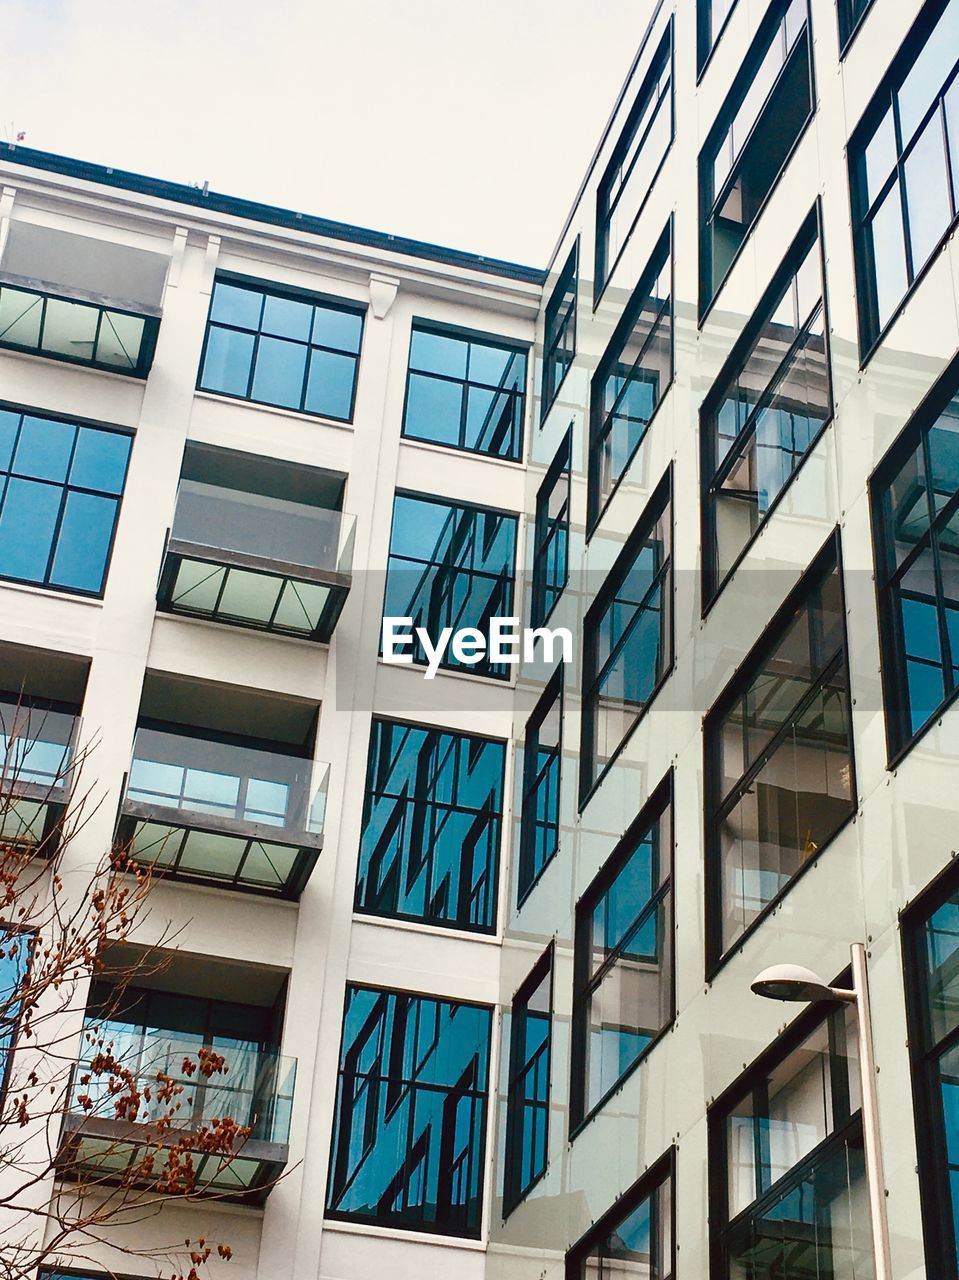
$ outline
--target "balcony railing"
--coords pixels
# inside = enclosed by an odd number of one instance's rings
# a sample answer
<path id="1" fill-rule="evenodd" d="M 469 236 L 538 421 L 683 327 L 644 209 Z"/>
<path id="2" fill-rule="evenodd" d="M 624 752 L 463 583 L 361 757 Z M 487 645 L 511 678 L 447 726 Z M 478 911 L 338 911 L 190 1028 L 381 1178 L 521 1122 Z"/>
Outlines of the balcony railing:
<path id="1" fill-rule="evenodd" d="M 118 827 L 118 840 L 138 861 L 171 878 L 292 899 L 299 898 L 321 851 L 328 782 L 328 765 L 297 757 L 168 730 L 142 727 L 137 732 Z"/>
<path id="2" fill-rule="evenodd" d="M 158 602 L 162 609 L 217 621 L 325 641 L 330 638 L 351 585 L 354 518 L 344 513 L 296 502 L 224 488 L 198 481 L 181 480 L 173 523 L 159 585 Z"/>
<path id="3" fill-rule="evenodd" d="M 147 1146 L 153 1150 L 178 1144 L 190 1149 L 189 1135 L 218 1120 L 229 1119 L 250 1132 L 247 1138 L 238 1140 L 233 1154 L 197 1152 L 192 1156 L 198 1190 L 221 1197 L 262 1203 L 286 1163 L 297 1061 L 257 1047 L 213 1043 L 207 1047 L 224 1058 L 225 1070 L 206 1077 L 196 1068 L 204 1038 L 113 1022 L 105 1027 L 112 1054 L 133 1077 L 140 1092 L 139 1110 L 133 1117 L 118 1103 L 117 1072 L 98 1073 L 91 1068 L 104 1031 L 84 1042 L 84 1052 L 74 1067 L 69 1102 L 64 1119 L 58 1163 L 62 1176 L 109 1183 L 126 1177 L 142 1184 L 150 1180 L 140 1166 Z M 157 1088 L 159 1081 L 172 1081 L 183 1089 L 167 1100 Z M 154 1176 L 161 1176 L 162 1154 L 154 1162 Z M 174 1126 L 158 1123 L 168 1118 L 175 1106 Z"/>
<path id="4" fill-rule="evenodd" d="M 76 290 L 63 292 L 57 285 L 0 271 L 0 347 L 21 351 L 145 379 L 152 365 L 160 319 L 159 309 L 144 304 L 123 302 Z"/>
<path id="5" fill-rule="evenodd" d="M 68 801 L 80 718 L 72 713 L 33 706 L 28 701 L 0 694 L 0 838 L 48 853 L 54 852 L 57 829 Z"/>

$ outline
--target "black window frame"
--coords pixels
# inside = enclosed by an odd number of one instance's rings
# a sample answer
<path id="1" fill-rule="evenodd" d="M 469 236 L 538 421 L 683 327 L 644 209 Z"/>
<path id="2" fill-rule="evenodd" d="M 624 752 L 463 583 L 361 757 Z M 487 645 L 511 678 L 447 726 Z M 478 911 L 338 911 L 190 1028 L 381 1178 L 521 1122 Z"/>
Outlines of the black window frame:
<path id="1" fill-rule="evenodd" d="M 672 213 L 651 254 L 591 379 L 588 417 L 587 502 L 586 540 L 590 539 L 632 465 L 675 378 L 675 280 L 674 219 Z M 650 299 L 657 280 L 668 264 L 670 275 L 670 293 L 668 307 L 670 350 L 670 376 L 659 391 L 656 403 L 620 474 L 605 497 L 600 493 L 600 469 L 595 455 L 611 430 L 609 423 L 616 407 L 604 414 L 604 385 L 630 339 L 637 321 Z M 654 330 L 652 329 L 631 369 L 637 369 L 647 349 Z M 660 307 L 656 322 L 667 313 Z"/>
<path id="2" fill-rule="evenodd" d="M 400 434 L 402 439 L 499 461 L 521 462 L 524 456 L 526 407 L 529 390 L 530 344 L 503 336 L 416 316 L 412 318 Z M 468 405 L 468 394 L 462 394 L 460 417 L 460 441 L 455 444 L 425 436 L 414 434 L 407 430 L 407 420 L 411 377 L 414 373 L 443 382 L 458 383 L 466 390 L 469 386 L 477 386 L 496 391 L 489 383 L 470 382 L 468 365 L 465 378 L 413 369 L 411 361 L 414 335 L 418 332 L 457 339 L 473 345 L 506 351 L 524 357 L 523 391 L 502 393 L 510 396 L 517 395 L 519 402 L 514 448 L 508 453 L 498 454 L 464 444 Z"/>
<path id="3" fill-rule="evenodd" d="M 593 304 L 594 311 L 604 294 L 628 244 L 671 150 L 676 135 L 674 17 L 670 15 L 615 147 L 598 184 L 596 198 Z M 610 206 L 609 195 L 614 177 L 633 144 L 637 127 L 646 109 L 652 101 L 660 78 L 667 67 L 669 71 L 668 87 L 670 119 L 670 137 L 615 256 L 609 261 L 607 231 L 614 209 Z M 623 176 L 613 206 L 617 203 L 627 184 L 653 126 L 655 112 L 647 126 L 644 138 L 634 156 L 628 173 Z"/>
<path id="4" fill-rule="evenodd" d="M 923 724 L 913 731 L 909 726 L 908 701 L 903 695 L 908 690 L 900 615 L 896 613 L 895 585 L 903 578 L 924 547 L 931 547 L 937 591 L 937 605 L 945 598 L 938 540 L 930 532 L 945 527 L 959 509 L 959 491 L 937 512 L 913 550 L 897 567 L 895 548 L 886 547 L 884 497 L 888 488 L 921 445 L 926 475 L 930 475 L 928 435 L 949 403 L 959 397 L 959 355 L 952 359 L 906 423 L 869 478 L 870 515 L 875 566 L 874 580 L 879 634 L 880 660 L 888 770 L 894 769 L 924 737 L 959 697 L 959 680 Z M 951 641 L 939 607 L 939 633 L 943 675 L 959 664 L 959 652 L 951 662 Z"/>
<path id="5" fill-rule="evenodd" d="M 582 627 L 581 733 L 580 737 L 579 812 L 583 811 L 646 716 L 672 672 L 675 659 L 674 556 L 675 522 L 673 506 L 673 466 L 671 462 L 648 499 L 631 533 L 586 612 Z M 662 607 L 661 635 L 664 626 L 667 633 L 662 669 L 652 686 L 648 697 L 615 750 L 596 771 L 593 761 L 596 749 L 590 717 L 593 695 L 598 698 L 600 683 L 630 634 L 637 618 L 657 589 L 661 591 Z M 598 670 L 597 637 L 599 624 L 660 519 L 665 519 L 669 532 L 669 549 L 644 596 L 632 621 L 620 635 L 604 666 L 604 671 Z"/>
<path id="6" fill-rule="evenodd" d="M 696 28 L 697 84 L 701 81 L 732 16 L 739 0 L 732 0 L 730 6 L 714 34 L 711 34 L 712 18 L 711 7 L 713 0 L 696 0 Z"/>
<path id="7" fill-rule="evenodd" d="M 577 328 L 580 239 L 577 235 L 554 285 L 545 308 L 540 416 L 541 427 L 555 402 L 575 360 L 577 343 Z M 570 356 L 559 379 L 555 378 L 555 355 L 560 349 L 567 350 L 565 339 L 569 329 L 572 333 L 572 343 L 568 348 Z M 567 315 L 554 330 L 557 315 L 565 310 L 569 298 Z"/>
<path id="8" fill-rule="evenodd" d="M 575 904 L 573 936 L 573 982 L 570 1028 L 569 1140 L 573 1141 L 625 1085 L 673 1026 L 676 1016 L 676 983 L 675 914 L 673 892 L 675 873 L 675 813 L 673 772 L 672 767 L 658 783 Z M 587 1104 L 586 1093 L 590 1000 L 627 944 L 664 903 L 664 930 L 668 955 L 669 1016 L 630 1064 L 590 1108 Z M 592 912 L 598 900 L 608 892 L 645 838 L 664 820 L 668 825 L 668 846 L 657 851 L 659 865 L 668 860 L 668 869 L 644 906 L 595 973 L 590 974 Z"/>
<path id="9" fill-rule="evenodd" d="M 365 304 L 316 291 L 264 280 L 228 271 L 217 271 L 214 276 L 196 379 L 196 390 L 204 394 L 325 421 L 352 425 L 354 419 L 368 308 Z M 309 383 L 310 359 L 305 359 L 299 409 L 254 398 L 252 392 L 257 366 L 257 352 L 263 327 L 253 330 L 212 320 L 216 286 L 219 282 L 265 297 L 270 296 L 358 316 L 360 321 L 360 334 L 356 353 L 349 413 L 346 417 L 314 412 L 303 407 Z M 249 370 L 246 395 L 203 387 L 202 382 L 212 325 L 235 332 L 251 333 L 254 338 Z M 309 350 L 313 347 L 340 355 L 354 355 L 336 349 L 323 347 L 308 341 L 298 343 Z M 262 310 L 261 306 L 260 321 L 262 327 Z"/>
<path id="10" fill-rule="evenodd" d="M 561 661 L 545 686 L 525 726 L 517 868 L 517 911 L 521 908 L 558 852 L 560 838 L 563 738 L 565 723 L 565 667 Z M 535 803 L 540 788 L 555 764 L 557 769 L 556 794 L 556 840 L 552 850 L 537 870 L 535 863 L 537 825 Z M 539 728 L 558 704 L 558 745 L 544 765 L 539 766 Z"/>
<path id="11" fill-rule="evenodd" d="M 821 199 L 819 196 L 776 269 L 772 279 L 701 404 L 699 415 L 702 541 L 701 581 L 701 613 L 705 618 L 718 600 L 834 419 L 835 403 L 825 264 L 826 256 Z M 753 405 L 743 426 L 719 465 L 714 464 L 716 445 L 713 417 L 732 381 L 754 350 L 774 312 L 776 302 L 801 266 L 807 252 L 816 245 L 817 238 L 819 247 L 822 324 L 829 408 L 823 423 L 810 438 L 807 448 L 726 572 L 722 574 L 716 561 L 714 539 L 716 520 L 710 494 L 716 484 L 726 478 L 736 460 L 738 444 L 750 435 L 763 409 L 775 396 L 777 380 L 800 347 L 803 331 L 796 336 L 769 380 L 760 399 Z"/>
<path id="12" fill-rule="evenodd" d="M 866 0 L 858 15 L 849 12 L 849 6 L 855 3 L 855 0 L 836 0 L 840 56 L 841 60 L 845 57 L 855 37 L 861 29 L 872 6 L 874 0 Z"/>
<path id="13" fill-rule="evenodd" d="M 545 626 L 557 606 L 569 579 L 569 542 L 571 522 L 572 476 L 572 441 L 573 425 L 571 421 L 537 491 L 533 527 L 534 531 L 531 576 L 530 623 L 532 627 Z M 559 538 L 564 538 L 561 573 L 555 583 L 549 578 L 551 553 L 555 543 Z M 560 514 L 554 518 L 550 516 L 550 504 L 557 487 L 562 484 L 566 485 L 566 494 Z"/>
<path id="14" fill-rule="evenodd" d="M 610 1236 L 624 1219 L 628 1218 L 642 1202 L 648 1199 L 662 1186 L 668 1183 L 670 1189 L 669 1238 L 669 1272 L 665 1278 L 656 1273 L 656 1280 L 674 1280 L 676 1273 L 676 1255 L 677 1247 L 676 1214 L 677 1204 L 676 1187 L 677 1150 L 674 1144 L 647 1169 L 577 1241 L 566 1254 L 564 1273 L 565 1280 L 585 1280 L 584 1265 L 593 1249 L 602 1241 Z"/>
<path id="15" fill-rule="evenodd" d="M 774 0 L 759 26 L 730 89 L 725 97 L 698 157 L 699 252 L 698 327 L 702 328 L 769 204 L 817 112 L 818 101 L 813 52 L 813 31 L 809 0 L 804 0 L 808 79 L 810 108 L 787 150 L 780 166 L 758 206 L 747 231 L 729 261 L 721 278 L 712 285 L 713 257 L 711 234 L 712 214 L 720 205 L 722 196 L 735 185 L 731 180 L 737 172 L 739 163 L 781 82 L 791 60 L 791 54 L 781 66 L 771 87 L 734 158 L 718 192 L 714 191 L 713 167 L 719 148 L 750 89 L 758 67 L 769 50 L 792 0 Z"/>
<path id="16" fill-rule="evenodd" d="M 840 530 L 836 526 L 715 699 L 703 719 L 705 874 L 704 882 L 706 978 L 710 982 L 777 909 L 779 905 L 856 817 L 859 800 L 853 726 L 848 631 L 846 624 L 846 600 Z M 785 741 L 784 731 L 831 673 L 842 671 L 849 704 L 847 746 L 851 802 L 848 815 L 818 850 L 804 862 L 737 937 L 724 948 L 722 935 L 723 871 L 719 830 L 724 815 L 734 809 L 733 800 L 746 792 L 776 749 Z M 843 623 L 843 642 L 841 659 L 832 658 L 822 669 L 816 682 L 790 712 L 790 716 L 766 743 L 723 798 L 718 783 L 720 772 L 721 729 L 725 715 L 744 695 L 761 666 L 775 650 L 799 612 L 833 571 L 837 574 Z"/>
<path id="17" fill-rule="evenodd" d="M 511 1005 L 509 1060 L 506 1097 L 506 1128 L 504 1142 L 504 1176 L 502 1215 L 504 1222 L 545 1175 L 549 1165 L 549 1129 L 552 1088 L 551 1080 L 555 977 L 555 943 L 551 940 L 515 993 Z M 523 1154 L 523 1106 L 530 1103 L 525 1086 L 525 1079 L 541 1055 L 546 1057 L 546 1099 L 533 1099 L 533 1104 L 545 1110 L 545 1151 L 542 1166 L 525 1184 L 521 1177 Z M 522 1042 L 530 1000 L 548 978 L 548 994 L 549 1012 L 547 1038 L 531 1058 L 524 1061 Z"/>

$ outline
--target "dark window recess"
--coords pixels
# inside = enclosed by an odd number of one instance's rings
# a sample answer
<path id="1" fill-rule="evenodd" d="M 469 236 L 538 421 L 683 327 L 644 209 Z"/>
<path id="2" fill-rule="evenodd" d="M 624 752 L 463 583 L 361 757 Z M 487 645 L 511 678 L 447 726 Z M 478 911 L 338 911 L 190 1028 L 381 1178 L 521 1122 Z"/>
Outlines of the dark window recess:
<path id="1" fill-rule="evenodd" d="M 861 21 L 873 0 L 837 0 L 837 11 L 839 31 L 840 48 L 843 53 Z"/>
<path id="2" fill-rule="evenodd" d="M 0 577 L 98 597 L 103 591 L 133 438 L 127 433 L 45 417 L 0 406 Z"/>
<path id="3" fill-rule="evenodd" d="M 491 1021 L 490 1009 L 423 996 L 348 985 L 347 990 L 328 1187 L 327 1216 L 387 1227 L 478 1237 L 481 1229 Z"/>
<path id="4" fill-rule="evenodd" d="M 673 1280 L 675 1263 L 675 1234 L 673 1230 L 673 1156 L 671 1152 L 649 1170 L 566 1255 L 565 1280 L 623 1280 L 635 1276 L 639 1280 Z"/>
<path id="5" fill-rule="evenodd" d="M 848 145 L 860 323 L 860 354 L 867 356 L 899 310 L 911 288 L 956 220 L 959 194 L 959 0 L 930 0 L 923 10 Z"/>
<path id="6" fill-rule="evenodd" d="M 599 299 L 629 237 L 672 142 L 674 130 L 672 78 L 672 24 L 671 20 L 640 88 L 624 129 L 597 189 L 596 250 L 594 296 Z"/>
<path id="7" fill-rule="evenodd" d="M 572 426 L 567 431 L 537 493 L 535 517 L 530 615 L 530 624 L 534 627 L 542 625 L 550 615 L 568 581 L 569 554 L 571 462 Z"/>
<path id="8" fill-rule="evenodd" d="M 777 0 L 764 21 L 699 158 L 701 246 L 700 317 L 704 317 L 773 187 L 814 107 L 811 55 L 806 0 Z"/>
<path id="9" fill-rule="evenodd" d="M 706 717 L 707 959 L 714 966 L 782 894 L 795 877 L 817 857 L 856 809 L 845 622 L 836 537 L 829 541 Z"/>
<path id="10" fill-rule="evenodd" d="M 546 308 L 544 324 L 544 347 L 541 398 L 541 420 L 545 418 L 574 359 L 576 348 L 576 320 L 578 281 L 578 261 L 579 243 L 577 239 L 555 284 Z"/>
<path id="11" fill-rule="evenodd" d="M 736 3 L 736 0 L 697 0 L 697 69 L 701 71 L 715 46 Z"/>
<path id="12" fill-rule="evenodd" d="M 355 903 L 356 911 L 490 932 L 495 928 L 506 744 L 486 739 L 374 718 L 371 737 Z"/>
<path id="13" fill-rule="evenodd" d="M 890 760 L 896 759 L 942 711 L 959 689 L 959 362 L 954 362 L 884 459 L 871 480 L 884 699 Z"/>
<path id="14" fill-rule="evenodd" d="M 953 866 L 903 914 L 903 937 L 906 967 L 908 1027 L 914 1091 L 918 1164 L 927 1273 L 939 1280 L 956 1280 L 959 1245 L 959 883 Z"/>
<path id="15" fill-rule="evenodd" d="M 364 315 L 362 308 L 239 280 L 218 278 L 214 286 L 198 385 L 203 390 L 343 421 L 352 420 Z"/>
<path id="16" fill-rule="evenodd" d="M 784 1036 L 709 1113 L 709 1163 L 712 1276 L 724 1280 L 748 1276 L 761 1280 L 776 1277 L 867 1275 L 872 1273 L 870 1216 L 860 1109 L 858 1052 L 854 1008 L 844 1005 L 811 1024 L 808 1017 Z"/>
<path id="17" fill-rule="evenodd" d="M 666 473 L 586 615 L 584 623 L 583 687 L 580 792 L 584 798 L 615 758 L 662 683 L 672 663 L 671 588 L 671 476 Z"/>
<path id="18" fill-rule="evenodd" d="M 711 601 L 726 581 L 832 415 L 820 237 L 816 212 L 808 219 L 704 404 L 701 412 L 704 486 L 704 601 Z"/>
<path id="19" fill-rule="evenodd" d="M 10 1077 L 11 1064 L 21 1016 L 21 988 L 26 977 L 34 934 L 0 923 L 0 1104 L 4 1100 Z"/>
<path id="20" fill-rule="evenodd" d="M 517 992 L 512 1003 L 504 1167 L 503 1215 L 507 1217 L 546 1171 L 548 1159 L 553 950 L 546 951 Z"/>
<path id="21" fill-rule="evenodd" d="M 517 892 L 518 905 L 522 904 L 529 892 L 557 851 L 559 841 L 563 703 L 563 672 L 560 666 L 551 678 L 526 726 L 524 744 L 523 785 Z"/>
<path id="22" fill-rule="evenodd" d="M 517 461 L 522 455 L 527 358 L 526 349 L 491 337 L 470 336 L 414 321 L 412 333 L 403 424 L 403 436 Z"/>
<path id="23" fill-rule="evenodd" d="M 593 1114 L 632 1070 L 673 1017 L 671 872 L 672 868 L 671 780 L 665 779 L 576 906 L 571 1057 L 570 1123 L 573 1128 Z"/>
<path id="24" fill-rule="evenodd" d="M 504 512 L 448 502 L 423 495 L 396 494 L 386 585 L 384 617 L 412 617 L 414 627 L 424 628 L 435 645 L 443 627 L 458 629 L 475 628 L 487 635 L 490 618 L 512 616 L 517 517 Z M 507 679 L 510 667 L 485 655 L 476 663 L 460 662 L 449 649 L 442 666 Z M 410 649 L 415 663 L 427 663 L 427 654 L 415 638 Z"/>
<path id="25" fill-rule="evenodd" d="M 593 377 L 590 394 L 587 528 L 591 531 L 638 450 L 648 426 L 673 378 L 673 328 L 671 226 L 667 226 L 647 265 Z"/>

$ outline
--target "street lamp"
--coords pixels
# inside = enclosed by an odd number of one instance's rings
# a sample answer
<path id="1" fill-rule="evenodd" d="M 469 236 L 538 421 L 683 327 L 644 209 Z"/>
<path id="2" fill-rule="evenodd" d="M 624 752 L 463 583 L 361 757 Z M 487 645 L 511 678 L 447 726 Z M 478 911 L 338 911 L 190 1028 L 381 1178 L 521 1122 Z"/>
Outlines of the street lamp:
<path id="1" fill-rule="evenodd" d="M 892 1280 L 884 1175 L 879 1129 L 876 1078 L 865 947 L 860 942 L 851 945 L 852 985 L 851 989 L 831 987 L 808 968 L 792 964 L 781 964 L 765 969 L 752 981 L 751 990 L 765 998 L 793 1002 L 837 1001 L 856 1005 L 858 1028 L 864 1150 L 870 1208 L 876 1280 Z"/>

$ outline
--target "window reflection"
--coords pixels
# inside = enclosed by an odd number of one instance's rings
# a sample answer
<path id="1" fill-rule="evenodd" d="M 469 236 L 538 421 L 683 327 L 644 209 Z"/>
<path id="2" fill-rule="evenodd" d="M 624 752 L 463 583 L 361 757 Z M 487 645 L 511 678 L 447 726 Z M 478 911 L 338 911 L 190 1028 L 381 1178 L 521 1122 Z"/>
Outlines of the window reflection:
<path id="1" fill-rule="evenodd" d="M 550 615 L 568 581 L 572 429 L 570 425 L 537 494 L 536 504 L 530 613 L 530 624 L 534 627 L 542 625 Z"/>
<path id="2" fill-rule="evenodd" d="M 577 239 L 556 282 L 546 308 L 544 324 L 544 344 L 541 401 L 541 419 L 545 418 L 574 359 L 576 348 L 576 310 L 578 283 L 578 255 L 579 243 Z"/>
<path id="3" fill-rule="evenodd" d="M 551 1047 L 552 955 L 551 948 L 542 957 L 514 997 L 511 1020 L 506 1139 L 505 1143 L 504 1216 L 509 1214 L 546 1170 L 548 1154 Z"/>
<path id="4" fill-rule="evenodd" d="M 517 895 L 518 906 L 522 904 L 529 892 L 557 851 L 559 842 L 560 791 L 562 749 L 563 680 L 561 667 L 550 680 L 526 726 L 524 745 L 523 786 Z"/>
<path id="5" fill-rule="evenodd" d="M 670 1280 L 674 1273 L 672 1226 L 672 1178 L 671 1157 L 665 1157 L 639 1181 L 567 1256 L 566 1280 Z"/>

